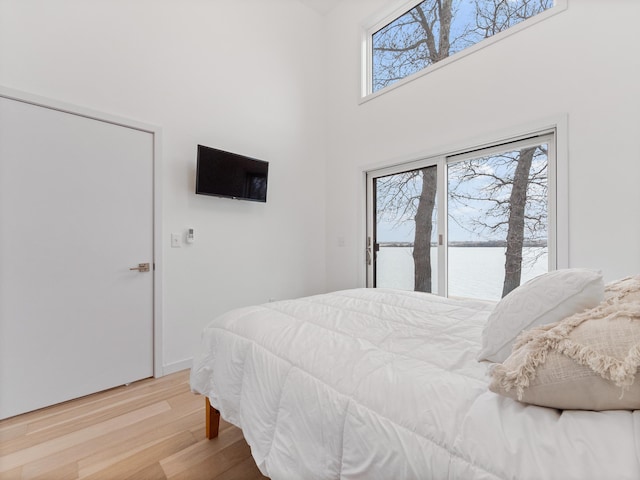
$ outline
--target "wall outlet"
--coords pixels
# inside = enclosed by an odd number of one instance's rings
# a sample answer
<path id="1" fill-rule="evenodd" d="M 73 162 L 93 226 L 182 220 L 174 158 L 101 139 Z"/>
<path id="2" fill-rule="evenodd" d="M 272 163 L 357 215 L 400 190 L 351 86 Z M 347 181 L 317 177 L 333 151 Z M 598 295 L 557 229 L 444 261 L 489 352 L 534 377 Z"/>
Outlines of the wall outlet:
<path id="1" fill-rule="evenodd" d="M 171 236 L 171 247 L 174 248 L 180 248 L 182 243 L 181 240 L 181 235 L 178 233 L 172 233 Z"/>

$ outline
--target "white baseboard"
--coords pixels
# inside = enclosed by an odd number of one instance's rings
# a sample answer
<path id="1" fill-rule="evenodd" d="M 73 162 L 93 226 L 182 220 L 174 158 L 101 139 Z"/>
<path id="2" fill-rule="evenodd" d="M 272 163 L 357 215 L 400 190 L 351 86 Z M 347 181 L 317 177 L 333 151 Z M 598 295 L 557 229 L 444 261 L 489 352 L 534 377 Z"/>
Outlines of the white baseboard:
<path id="1" fill-rule="evenodd" d="M 154 376 L 159 377 L 177 372 L 191 368 L 193 360 L 192 357 L 184 360 L 165 365 L 164 364 L 162 370 L 159 375 L 157 374 Z"/>

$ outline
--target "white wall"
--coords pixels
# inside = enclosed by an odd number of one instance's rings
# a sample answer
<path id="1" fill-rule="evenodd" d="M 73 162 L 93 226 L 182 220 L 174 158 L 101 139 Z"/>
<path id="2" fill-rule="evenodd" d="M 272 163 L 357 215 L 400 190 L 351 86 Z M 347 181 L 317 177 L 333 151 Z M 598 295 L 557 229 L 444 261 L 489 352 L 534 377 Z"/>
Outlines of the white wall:
<path id="1" fill-rule="evenodd" d="M 163 362 L 167 371 L 188 366 L 203 327 L 214 316 L 235 307 L 325 291 L 325 105 L 324 48 L 320 42 L 324 26 L 323 17 L 294 0 L 6 0 L 0 0 L 0 85 L 97 110 L 161 126 L 163 133 L 163 245 L 164 275 Z M 194 195 L 196 145 L 200 143 L 270 161 L 268 203 L 260 204 Z M 196 243 L 170 249 L 170 233 L 184 233 L 190 227 L 195 229 Z"/>
<path id="2" fill-rule="evenodd" d="M 294 0 L 0 0 L 0 85 L 161 126 L 163 130 L 164 363 L 169 370 L 186 365 L 198 341 L 202 326 L 213 316 L 237 306 L 363 285 L 363 170 L 415 155 L 558 115 L 568 116 L 570 265 L 601 268 L 609 279 L 640 272 L 640 158 L 639 31 L 640 2 L 633 0 L 570 0 L 567 11 L 370 101 L 359 105 L 360 23 L 387 5 L 389 0 L 344 0 L 326 19 Z M 223 148 L 270 161 L 269 199 L 266 205 L 193 195 L 196 143 Z M 196 244 L 170 249 L 170 232 L 182 233 L 191 226 L 196 232 Z"/>
<path id="3" fill-rule="evenodd" d="M 330 13 L 328 21 L 329 97 L 329 129 L 327 217 L 327 272 L 329 290 L 361 285 L 364 280 L 364 235 L 362 217 L 362 170 L 451 145 L 467 145 L 470 140 L 503 132 L 516 126 L 533 124 L 549 117 L 564 116 L 568 119 L 569 201 L 569 266 L 601 269 L 608 280 L 640 272 L 640 57 L 638 53 L 640 2 L 632 0 L 570 0 L 567 10 L 475 53 L 363 104 L 358 103 L 360 79 L 360 26 L 363 21 L 388 6 L 389 0 L 349 0 Z M 345 237 L 345 247 L 338 246 L 338 237 Z"/>

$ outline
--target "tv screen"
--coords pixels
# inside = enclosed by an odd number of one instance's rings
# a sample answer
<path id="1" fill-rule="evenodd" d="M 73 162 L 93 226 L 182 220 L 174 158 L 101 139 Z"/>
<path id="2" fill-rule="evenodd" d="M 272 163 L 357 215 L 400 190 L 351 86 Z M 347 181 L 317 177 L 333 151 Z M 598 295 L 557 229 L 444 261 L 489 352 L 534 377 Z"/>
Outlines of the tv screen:
<path id="1" fill-rule="evenodd" d="M 197 156 L 196 189 L 196 194 L 208 195 L 262 202 L 266 202 L 268 169 L 268 162 L 221 150 L 201 145 L 198 145 Z"/>

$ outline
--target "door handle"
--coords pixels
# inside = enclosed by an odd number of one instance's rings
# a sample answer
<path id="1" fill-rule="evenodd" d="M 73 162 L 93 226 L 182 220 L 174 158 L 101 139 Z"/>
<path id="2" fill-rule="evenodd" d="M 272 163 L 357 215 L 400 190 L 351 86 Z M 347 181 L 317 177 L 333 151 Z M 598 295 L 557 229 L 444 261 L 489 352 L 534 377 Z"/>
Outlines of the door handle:
<path id="1" fill-rule="evenodd" d="M 140 272 L 149 272 L 150 270 L 150 264 L 148 263 L 139 263 L 137 267 L 133 267 L 128 269 L 131 270 L 136 270 Z"/>

